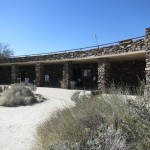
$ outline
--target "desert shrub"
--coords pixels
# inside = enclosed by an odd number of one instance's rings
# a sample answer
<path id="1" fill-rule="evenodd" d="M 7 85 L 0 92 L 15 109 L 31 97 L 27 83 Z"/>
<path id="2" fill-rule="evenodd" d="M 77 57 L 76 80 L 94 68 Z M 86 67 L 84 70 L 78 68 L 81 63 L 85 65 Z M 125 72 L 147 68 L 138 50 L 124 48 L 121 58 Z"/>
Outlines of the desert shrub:
<path id="1" fill-rule="evenodd" d="M 41 102 L 45 102 L 43 101 L 48 100 L 40 94 L 34 94 L 36 101 L 40 103 Z"/>
<path id="2" fill-rule="evenodd" d="M 13 107 L 23 105 L 30 105 L 36 102 L 36 100 L 34 96 L 34 95 L 30 89 L 31 88 L 29 88 L 22 86 L 12 86 L 11 88 L 5 91 L 4 92 L 0 98 L 0 105 L 3 106 Z"/>
<path id="3" fill-rule="evenodd" d="M 123 137 L 122 131 L 120 129 L 116 130 L 113 126 L 110 126 L 103 124 L 95 131 L 94 132 L 89 129 L 87 129 L 86 134 L 88 134 L 88 140 L 86 144 L 87 144 L 87 148 L 90 149 L 97 149 L 114 150 L 119 150 L 128 149 L 127 145 L 126 144 L 126 139 L 124 135 Z"/>
<path id="4" fill-rule="evenodd" d="M 146 149 L 144 150 L 150 149 L 150 108 L 149 99 L 145 98 L 141 96 L 134 96 L 122 95 L 122 93 L 110 90 L 111 94 L 105 94 L 98 96 L 93 96 L 88 99 L 79 101 L 74 108 L 68 108 L 60 111 L 51 118 L 49 118 L 43 123 L 38 127 L 37 131 L 35 147 L 32 149 L 39 150 L 87 150 L 122 150 L 133 149 L 137 150 Z M 76 94 L 77 97 L 80 94 Z"/>
<path id="5" fill-rule="evenodd" d="M 3 87 L 1 85 L 0 87 L 0 93 L 4 92 L 3 91 Z"/>
<path id="6" fill-rule="evenodd" d="M 86 93 L 86 91 L 78 91 L 76 92 L 72 95 L 71 100 L 75 102 L 76 103 L 82 102 L 82 101 L 91 99 L 91 93 Z"/>
<path id="7" fill-rule="evenodd" d="M 28 85 L 24 85 L 26 84 L 22 82 L 23 83 L 17 83 L 10 85 L 13 87 L 19 86 L 20 88 L 20 86 L 29 88 L 31 91 L 35 91 L 36 89 L 36 85 L 31 84 L 33 83 L 28 83 Z"/>
<path id="8" fill-rule="evenodd" d="M 4 86 L 0 86 L 0 93 L 2 93 L 10 87 L 8 86 L 2 85 Z"/>
<path id="9" fill-rule="evenodd" d="M 48 150 L 80 150 L 80 145 L 77 141 L 75 144 L 70 142 L 71 141 L 65 140 L 67 141 L 59 141 L 55 143 L 51 144 L 48 146 Z"/>
<path id="10" fill-rule="evenodd" d="M 87 137 L 85 146 L 82 149 L 91 150 L 97 150 L 101 149 L 110 150 L 121 150 L 128 149 L 127 145 L 125 143 L 126 139 L 125 138 L 122 134 L 121 130 L 117 130 L 117 132 L 112 126 L 108 127 L 105 125 L 101 125 L 98 129 L 93 132 L 90 128 L 85 128 L 85 130 L 83 131 L 86 136 Z M 49 145 L 49 150 L 81 150 L 81 145 L 80 144 L 82 143 L 78 142 L 74 143 L 69 141 L 59 141 L 55 143 Z"/>
<path id="11" fill-rule="evenodd" d="M 80 95 L 80 91 L 75 92 L 71 97 L 71 100 L 76 102 L 80 100 L 80 96 L 78 95 Z"/>
<path id="12" fill-rule="evenodd" d="M 92 136 L 90 136 L 85 132 L 88 127 L 90 130 L 90 135 L 93 135 L 93 139 L 95 136 L 95 142 L 98 137 L 96 137 L 98 131 L 100 126 L 106 123 L 106 117 L 108 117 L 111 113 L 112 115 L 112 111 L 109 107 L 109 105 L 105 105 L 105 101 L 101 100 L 97 97 L 95 98 L 89 99 L 85 101 L 84 100 L 79 103 L 73 108 L 66 108 L 65 110 L 61 111 L 54 117 L 46 121 L 40 126 L 39 127 L 37 131 L 38 133 L 36 138 L 37 140 L 37 144 L 39 149 L 48 149 L 49 145 L 54 146 L 53 143 L 58 143 L 60 143 L 57 141 L 69 141 L 70 145 L 72 145 L 72 148 L 70 146 L 70 149 L 75 149 L 74 146 L 79 146 L 79 149 L 83 149 L 90 148 L 89 142 L 92 138 Z M 105 143 L 101 143 L 102 146 Z M 55 144 L 55 148 L 57 145 Z"/>

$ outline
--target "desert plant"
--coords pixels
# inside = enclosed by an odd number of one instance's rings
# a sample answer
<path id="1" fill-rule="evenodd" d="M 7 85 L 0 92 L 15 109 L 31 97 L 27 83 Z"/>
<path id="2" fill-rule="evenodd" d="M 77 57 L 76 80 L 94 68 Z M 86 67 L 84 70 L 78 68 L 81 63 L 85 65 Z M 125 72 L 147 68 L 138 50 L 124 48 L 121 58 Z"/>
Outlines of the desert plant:
<path id="1" fill-rule="evenodd" d="M 66 140 L 67 141 L 59 141 L 55 143 L 51 144 L 48 146 L 48 150 L 80 150 L 80 147 L 78 143 L 77 142 L 74 146 L 72 142 L 71 144 L 70 142 Z"/>
<path id="2" fill-rule="evenodd" d="M 1 85 L 0 87 L 0 93 L 4 92 L 3 91 L 3 87 Z"/>
<path id="3" fill-rule="evenodd" d="M 36 89 L 36 85 L 31 84 L 33 83 L 28 83 L 28 85 L 24 85 L 26 84 L 22 82 L 21 83 L 17 83 L 10 85 L 13 87 L 20 86 L 29 88 L 31 91 L 35 91 Z"/>
<path id="4" fill-rule="evenodd" d="M 49 150 L 79 150 L 83 149 L 88 150 L 108 150 L 123 150 L 128 149 L 127 145 L 125 143 L 126 139 L 122 134 L 121 130 L 117 130 L 117 132 L 112 126 L 108 127 L 106 127 L 108 126 L 103 124 L 96 130 L 94 130 L 94 131 L 89 128 L 85 128 L 85 130 L 83 131 L 86 137 L 84 149 L 83 147 L 81 148 L 80 142 L 72 143 L 69 141 L 59 141 L 55 143 L 49 145 Z"/>
<path id="5" fill-rule="evenodd" d="M 4 86 L 0 86 L 0 93 L 2 93 L 10 87 L 8 86 L 2 85 Z"/>
<path id="6" fill-rule="evenodd" d="M 48 148 L 48 145 L 53 145 L 53 143 L 58 143 L 58 141 L 69 141 L 69 143 L 73 146 L 77 144 L 77 142 L 80 146 L 79 149 L 84 149 L 88 148 L 88 144 L 87 144 L 91 137 L 88 137 L 85 133 L 85 129 L 88 128 L 93 132 L 98 130 L 99 126 L 105 123 L 106 119 L 112 112 L 108 104 L 108 106 L 104 104 L 105 102 L 97 97 L 98 98 L 87 99 L 85 102 L 84 100 L 79 103 L 73 108 L 66 108 L 65 110 L 61 111 L 54 117 L 44 122 L 38 129 L 38 134 L 36 138 L 39 144 L 37 144 L 40 148 L 38 149 L 43 149 L 43 150 Z"/>
<path id="7" fill-rule="evenodd" d="M 36 147 L 33 149 L 39 150 L 43 150 L 47 149 L 52 150 L 56 150 L 58 149 L 63 150 L 67 149 L 68 150 L 110 150 L 108 149 L 116 150 L 120 150 L 133 149 L 137 150 L 146 149 L 144 150 L 150 149 L 150 107 L 149 100 L 141 96 L 134 96 L 123 95 L 119 92 L 110 90 L 111 94 L 105 94 L 98 96 L 93 96 L 89 99 L 78 101 L 75 107 L 71 108 L 67 108 L 64 110 L 60 111 L 51 118 L 50 118 L 40 125 L 37 131 L 36 140 Z M 64 149 L 60 149 L 61 145 L 63 145 Z M 76 94 L 77 97 L 80 94 Z"/>
<path id="8" fill-rule="evenodd" d="M 75 102 L 76 103 L 82 102 L 82 101 L 91 99 L 91 95 L 92 97 L 91 93 L 86 93 L 86 91 L 79 91 L 75 92 L 71 97 L 71 100 Z"/>
<path id="9" fill-rule="evenodd" d="M 32 92 L 29 88 L 22 86 L 12 86 L 11 88 L 5 91 L 4 92 L 0 98 L 0 105 L 3 106 L 13 107 L 23 105 L 30 105 L 36 102 L 36 100 L 33 93 Z"/>
<path id="10" fill-rule="evenodd" d="M 75 92 L 71 97 L 71 100 L 77 102 L 80 100 L 80 91 Z"/>

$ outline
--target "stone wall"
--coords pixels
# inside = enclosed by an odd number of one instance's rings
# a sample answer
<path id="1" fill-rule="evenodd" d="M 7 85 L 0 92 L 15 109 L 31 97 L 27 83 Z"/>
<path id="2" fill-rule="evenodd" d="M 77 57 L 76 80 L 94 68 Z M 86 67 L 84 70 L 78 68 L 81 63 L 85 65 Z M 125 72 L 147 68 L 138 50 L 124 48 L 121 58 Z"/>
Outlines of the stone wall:
<path id="1" fill-rule="evenodd" d="M 150 28 L 147 28 L 146 31 L 145 41 L 146 45 L 146 66 L 145 70 L 146 74 L 146 82 L 144 94 L 146 95 L 150 95 Z"/>
<path id="2" fill-rule="evenodd" d="M 98 59 L 98 90 L 102 92 L 105 92 L 108 86 L 109 78 L 110 72 L 109 74 L 110 70 L 109 71 L 110 67 L 110 64 L 109 59 Z"/>
<path id="3" fill-rule="evenodd" d="M 72 62 L 65 62 L 63 68 L 63 75 L 62 88 L 69 89 L 70 87 L 70 82 L 72 79 Z"/>
<path id="4" fill-rule="evenodd" d="M 69 52 L 65 52 L 50 54 L 44 55 L 30 56 L 30 55 L 25 57 L 9 58 L 0 59 L 0 63 L 9 63 L 26 62 L 44 61 L 57 60 L 63 60 L 68 59 L 83 58 L 90 57 L 101 56 L 113 54 L 118 54 L 128 52 L 138 51 L 141 50 L 145 50 L 146 46 L 144 40 L 145 39 L 141 39 L 136 41 L 128 40 L 120 41 L 118 44 L 105 47 L 93 49 L 92 48 L 89 50 Z"/>
<path id="5" fill-rule="evenodd" d="M 145 67 L 146 63 L 145 60 L 140 60 L 138 61 L 129 61 L 115 62 L 111 62 L 110 65 L 110 83 L 108 84 L 112 84 L 116 86 L 126 86 L 131 88 L 138 87 L 142 84 L 140 83 L 143 82 L 145 83 Z"/>
<path id="6" fill-rule="evenodd" d="M 44 84 L 44 68 L 43 64 L 39 63 L 36 63 L 35 67 L 36 77 L 36 86 L 43 86 Z"/>
<path id="7" fill-rule="evenodd" d="M 11 76 L 11 83 L 16 83 L 17 82 L 17 78 L 19 78 L 19 70 L 18 65 L 12 65 Z"/>

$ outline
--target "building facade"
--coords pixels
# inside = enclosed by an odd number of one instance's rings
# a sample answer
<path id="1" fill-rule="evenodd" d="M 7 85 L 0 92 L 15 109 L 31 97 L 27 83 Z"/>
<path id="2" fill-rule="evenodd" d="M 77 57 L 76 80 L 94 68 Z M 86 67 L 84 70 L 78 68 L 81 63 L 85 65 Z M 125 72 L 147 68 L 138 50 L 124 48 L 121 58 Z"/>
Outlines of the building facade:
<path id="1" fill-rule="evenodd" d="M 19 80 L 24 81 L 28 77 L 30 82 L 34 83 L 38 86 L 42 86 L 59 87 L 68 89 L 71 88 L 72 84 L 76 84 L 76 88 L 93 89 L 97 89 L 103 92 L 112 84 L 117 86 L 121 86 L 123 85 L 131 88 L 140 86 L 143 82 L 145 85 L 145 89 L 144 87 L 145 94 L 148 94 L 150 90 L 150 28 L 147 28 L 144 36 L 132 39 L 128 39 L 126 40 L 93 47 L 89 47 L 67 51 L 56 52 L 47 54 L 23 56 L 18 57 L 6 58 L 0 59 L 0 84 L 6 84 L 15 83 L 19 81 Z"/>

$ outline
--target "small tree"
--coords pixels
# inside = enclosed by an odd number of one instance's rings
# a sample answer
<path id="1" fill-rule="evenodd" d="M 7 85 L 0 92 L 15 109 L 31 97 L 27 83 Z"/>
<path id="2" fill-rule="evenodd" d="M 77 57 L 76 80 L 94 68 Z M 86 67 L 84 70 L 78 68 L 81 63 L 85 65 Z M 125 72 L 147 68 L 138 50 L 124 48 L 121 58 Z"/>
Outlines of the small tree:
<path id="1" fill-rule="evenodd" d="M 5 43 L 1 43 L 0 41 L 0 58 L 7 58 L 13 55 L 13 49 L 11 49 L 9 44 Z"/>

